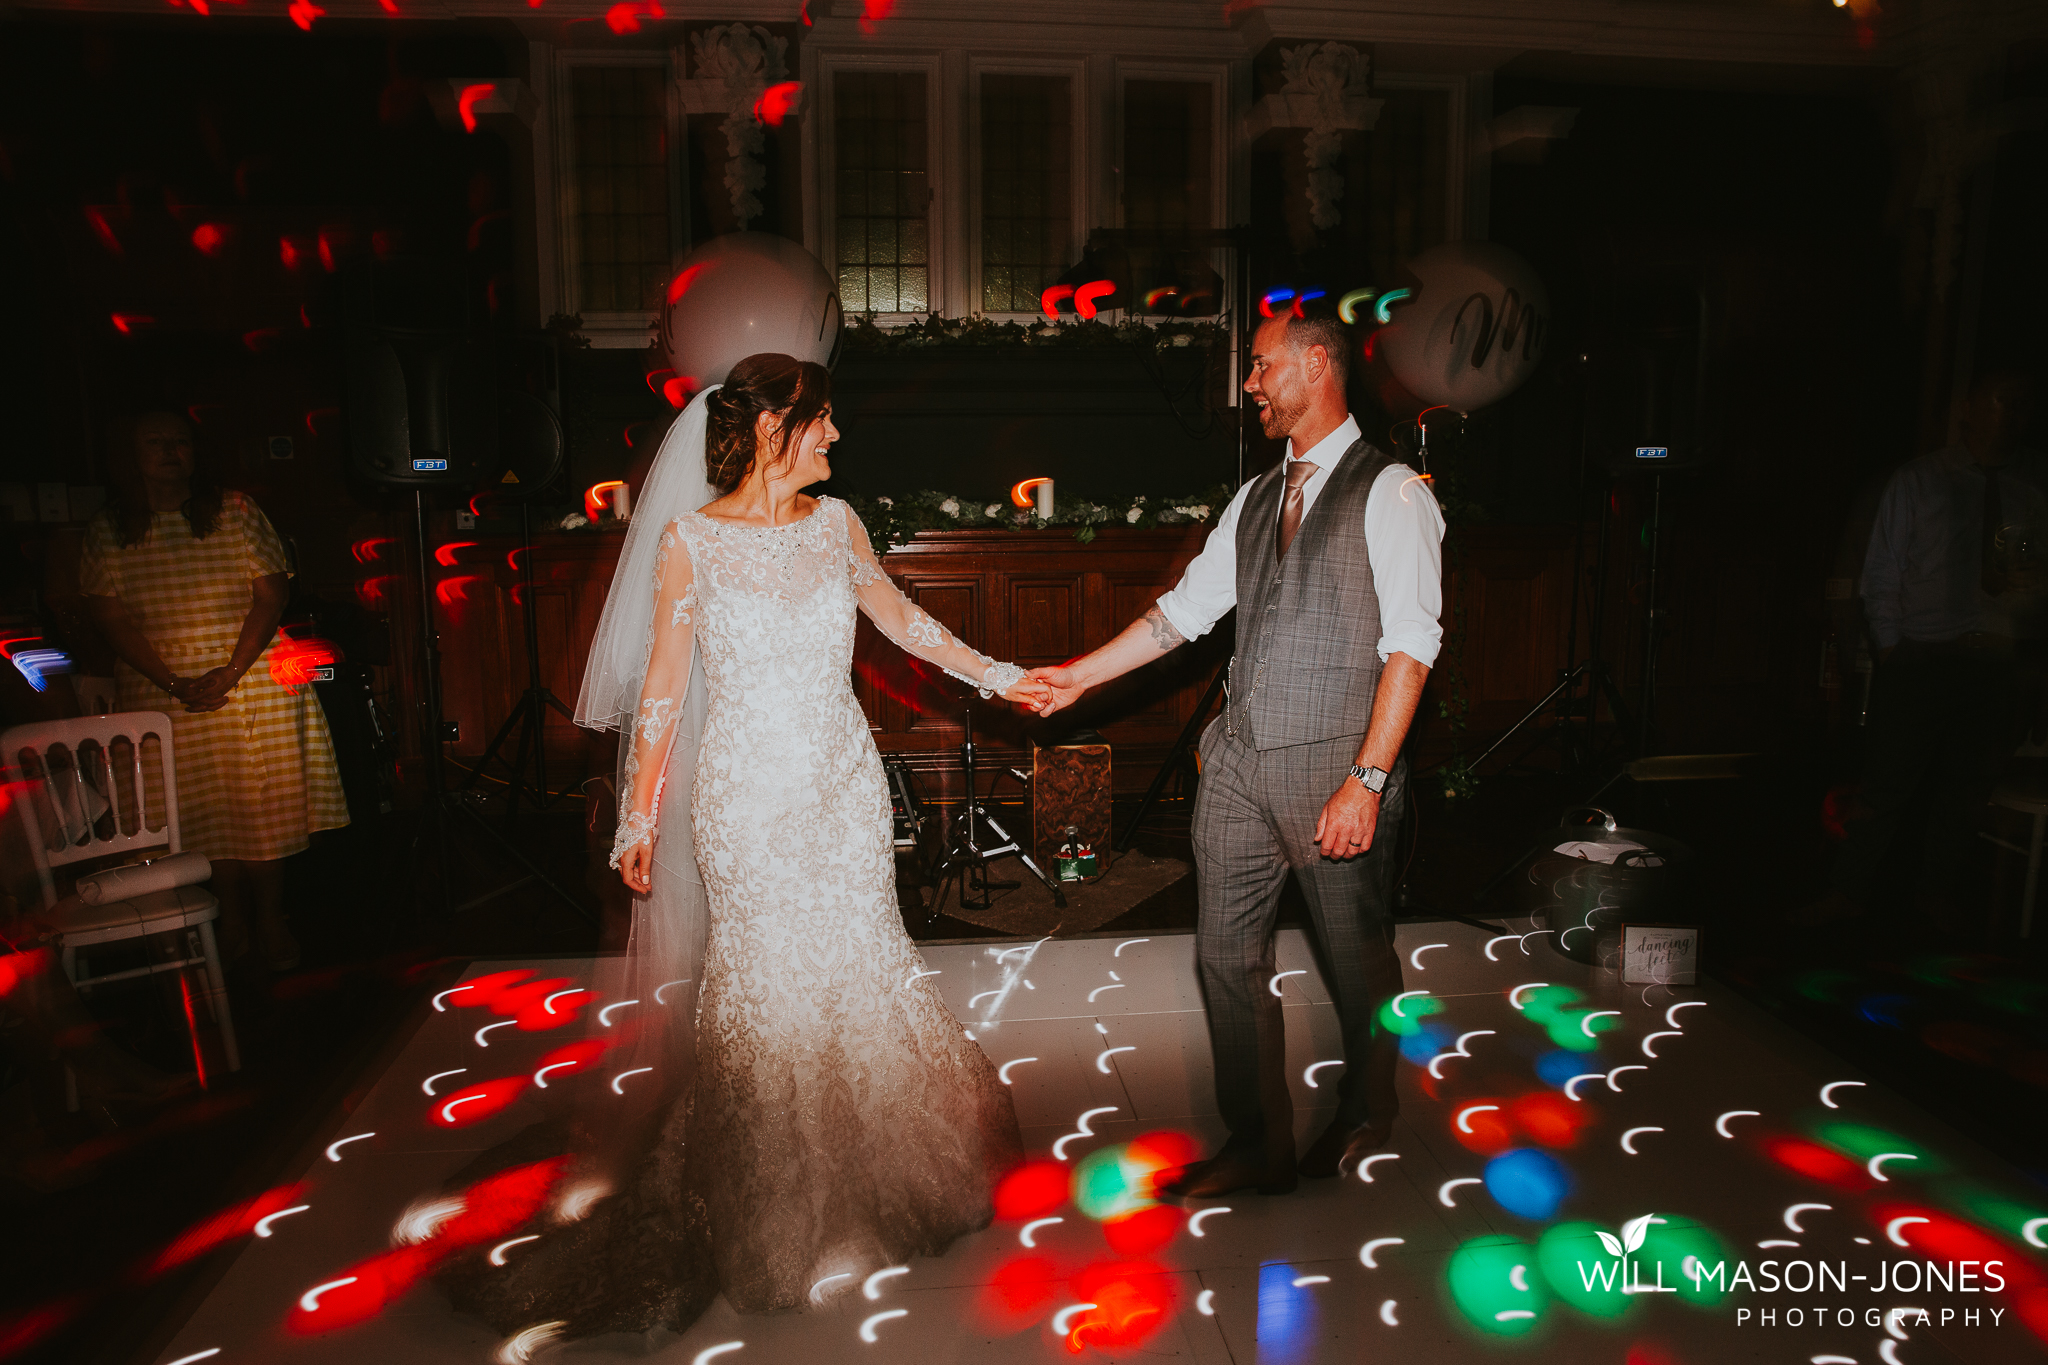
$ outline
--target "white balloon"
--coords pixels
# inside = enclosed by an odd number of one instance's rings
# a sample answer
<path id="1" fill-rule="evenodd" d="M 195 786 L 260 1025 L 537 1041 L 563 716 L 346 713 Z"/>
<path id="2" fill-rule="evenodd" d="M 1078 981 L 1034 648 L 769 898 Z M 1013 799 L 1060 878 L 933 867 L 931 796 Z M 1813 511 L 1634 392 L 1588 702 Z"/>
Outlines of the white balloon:
<path id="1" fill-rule="evenodd" d="M 1416 398 L 1468 412 L 1499 400 L 1524 382 L 1541 360 L 1552 319 L 1545 290 L 1530 264 L 1508 248 L 1480 240 L 1441 244 L 1418 255 L 1404 270 L 1412 297 L 1390 305 L 1391 322 L 1380 328 L 1375 345 L 1394 375 Z"/>
<path id="2" fill-rule="evenodd" d="M 669 287 L 661 322 L 662 347 L 672 368 L 694 390 L 725 382 L 733 365 L 749 355 L 771 352 L 828 365 L 835 359 L 843 316 L 833 279 L 820 262 L 798 243 L 766 233 L 742 232 L 712 238 L 686 256 Z"/>

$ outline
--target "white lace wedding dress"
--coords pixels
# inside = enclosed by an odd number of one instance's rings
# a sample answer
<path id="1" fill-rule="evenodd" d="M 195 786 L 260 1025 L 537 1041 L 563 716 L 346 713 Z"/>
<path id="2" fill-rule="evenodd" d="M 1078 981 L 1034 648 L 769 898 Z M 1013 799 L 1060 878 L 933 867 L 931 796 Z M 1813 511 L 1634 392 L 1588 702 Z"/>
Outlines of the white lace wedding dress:
<path id="1" fill-rule="evenodd" d="M 540 1321 L 562 1322 L 564 1335 L 686 1325 L 718 1289 L 744 1313 L 800 1307 L 828 1276 L 843 1291 L 874 1270 L 942 1250 L 958 1235 L 989 1223 L 993 1179 L 1022 1155 L 1011 1099 L 991 1063 L 942 1002 L 902 926 L 895 890 L 890 804 L 884 771 L 850 681 L 857 607 L 897 644 L 989 692 L 1009 686 L 1022 672 L 969 650 L 893 586 L 849 507 L 826 497 L 807 518 L 781 527 L 749 527 L 686 512 L 668 527 L 657 566 L 656 637 L 629 768 L 663 762 L 693 648 L 700 658 L 709 696 L 691 791 L 659 799 L 687 798 L 710 913 L 697 1006 L 694 1099 L 678 1099 L 622 1190 L 525 1268 L 447 1277 L 456 1301 L 508 1331 Z M 621 823 L 620 852 L 658 826 L 655 811 L 627 812 Z"/>

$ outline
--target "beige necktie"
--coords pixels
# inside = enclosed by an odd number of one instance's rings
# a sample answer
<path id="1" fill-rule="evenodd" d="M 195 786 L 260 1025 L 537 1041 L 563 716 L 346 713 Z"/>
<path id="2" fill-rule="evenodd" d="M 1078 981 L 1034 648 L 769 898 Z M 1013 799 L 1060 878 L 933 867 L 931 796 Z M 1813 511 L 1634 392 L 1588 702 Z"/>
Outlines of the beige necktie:
<path id="1" fill-rule="evenodd" d="M 1310 462 L 1297 460 L 1291 463 L 1286 470 L 1286 486 L 1278 536 L 1276 558 L 1284 558 L 1299 528 L 1302 519 L 1304 502 L 1303 486 L 1318 470 L 1318 466 Z"/>

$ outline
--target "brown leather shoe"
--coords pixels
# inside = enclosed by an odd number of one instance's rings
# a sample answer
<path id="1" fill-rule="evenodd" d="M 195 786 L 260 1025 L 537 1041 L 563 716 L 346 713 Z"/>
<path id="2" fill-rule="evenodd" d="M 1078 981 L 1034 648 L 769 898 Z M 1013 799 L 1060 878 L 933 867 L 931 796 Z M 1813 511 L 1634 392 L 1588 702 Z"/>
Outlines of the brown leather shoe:
<path id="1" fill-rule="evenodd" d="M 1186 1167 L 1173 1179 L 1161 1186 L 1167 1193 L 1186 1198 L 1204 1199 L 1217 1198 L 1249 1188 L 1266 1195 L 1285 1194 L 1294 1190 L 1298 1182 L 1292 1159 L 1277 1164 L 1256 1162 L 1235 1156 L 1221 1155 Z"/>
<path id="2" fill-rule="evenodd" d="M 1334 1121 L 1315 1142 L 1301 1160 L 1298 1168 L 1301 1175 L 1313 1179 L 1330 1178 L 1349 1173 L 1368 1154 L 1386 1144 L 1390 1137 L 1392 1124 L 1390 1120 L 1379 1124 L 1370 1123 L 1353 1128 Z"/>

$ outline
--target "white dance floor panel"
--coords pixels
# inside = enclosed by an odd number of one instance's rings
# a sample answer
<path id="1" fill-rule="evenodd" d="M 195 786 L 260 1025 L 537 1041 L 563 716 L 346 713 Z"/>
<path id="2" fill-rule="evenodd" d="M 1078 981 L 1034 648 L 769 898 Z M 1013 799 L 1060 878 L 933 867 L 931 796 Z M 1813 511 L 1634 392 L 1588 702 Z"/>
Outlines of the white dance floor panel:
<path id="1" fill-rule="evenodd" d="M 472 1158 L 538 1117 L 530 1093 L 466 1128 L 436 1127 L 429 1111 L 468 1084 L 532 1071 L 563 1034 L 477 1029 L 495 1017 L 458 1009 L 430 1015 L 393 1064 L 303 1157 L 289 1212 L 245 1240 L 224 1277 L 156 1361 L 406 1365 L 423 1362 L 656 1360 L 668 1365 L 871 1362 L 1181 1361 L 1222 1363 L 1526 1361 L 1667 1365 L 1744 1361 L 1884 1365 L 2041 1360 L 2048 1335 L 2048 1203 L 1983 1151 L 1720 988 L 1626 988 L 1553 952 L 1541 936 L 1498 939 L 1455 922 L 1400 930 L 1409 993 L 1386 1018 L 1404 1037 L 1400 1118 L 1392 1143 L 1361 1177 L 1304 1182 L 1289 1196 L 1240 1194 L 1161 1215 L 1172 1237 L 1141 1255 L 1116 1251 L 1109 1230 L 1070 1199 L 1030 1220 L 1007 1219 L 931 1258 L 802 1313 L 742 1317 L 720 1300 L 683 1335 L 521 1346 L 452 1311 L 428 1280 L 358 1324 L 329 1331 L 293 1330 L 304 1298 L 392 1244 L 394 1224 Z M 1221 1139 L 1190 935 L 926 947 L 935 985 L 1011 1082 L 1028 1151 L 1072 1167 L 1143 1134 L 1172 1129 L 1208 1148 Z M 1278 942 L 1289 1072 L 1302 1148 L 1329 1122 L 1338 1067 L 1337 1019 L 1306 942 L 1290 930 Z M 478 964 L 471 977 L 519 966 L 580 984 L 594 979 L 590 960 Z M 560 1083 L 604 1087 L 603 1067 Z"/>

